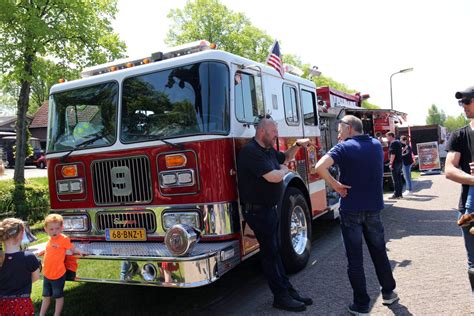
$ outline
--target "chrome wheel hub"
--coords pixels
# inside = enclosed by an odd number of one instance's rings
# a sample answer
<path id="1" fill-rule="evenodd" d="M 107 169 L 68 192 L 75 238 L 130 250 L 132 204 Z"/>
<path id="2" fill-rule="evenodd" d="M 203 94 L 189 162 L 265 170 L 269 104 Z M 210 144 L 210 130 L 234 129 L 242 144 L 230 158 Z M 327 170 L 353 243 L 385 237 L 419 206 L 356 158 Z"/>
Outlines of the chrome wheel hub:
<path id="1" fill-rule="evenodd" d="M 290 231 L 293 249 L 300 256 L 305 250 L 308 240 L 308 230 L 307 223 L 304 210 L 301 206 L 297 206 L 293 208 L 291 215 Z"/>

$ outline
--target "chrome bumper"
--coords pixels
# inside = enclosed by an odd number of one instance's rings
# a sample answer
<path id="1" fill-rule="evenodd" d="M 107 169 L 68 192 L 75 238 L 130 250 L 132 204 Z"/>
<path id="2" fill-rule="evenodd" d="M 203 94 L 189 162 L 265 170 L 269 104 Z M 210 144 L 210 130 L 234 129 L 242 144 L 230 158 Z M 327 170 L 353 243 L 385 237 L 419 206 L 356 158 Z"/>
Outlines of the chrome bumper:
<path id="1" fill-rule="evenodd" d="M 80 258 L 76 281 L 125 284 L 185 288 L 202 286 L 213 282 L 237 265 L 240 261 L 240 246 L 239 241 L 231 241 L 212 243 L 198 243 L 189 255 L 182 257 L 173 257 L 162 243 L 138 242 L 96 242 L 86 243 L 74 242 L 75 246 L 90 254 Z M 143 277 L 141 271 L 146 264 L 152 264 L 157 271 L 156 276 L 152 281 L 146 281 Z"/>

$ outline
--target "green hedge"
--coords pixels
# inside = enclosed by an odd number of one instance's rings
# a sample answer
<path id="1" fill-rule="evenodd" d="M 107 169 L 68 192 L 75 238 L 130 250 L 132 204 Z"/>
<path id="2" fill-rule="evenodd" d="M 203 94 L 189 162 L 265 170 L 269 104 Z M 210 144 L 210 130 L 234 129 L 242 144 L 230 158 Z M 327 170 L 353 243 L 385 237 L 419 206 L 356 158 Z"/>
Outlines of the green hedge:
<path id="1" fill-rule="evenodd" d="M 49 192 L 47 178 L 36 178 L 26 179 L 24 187 L 20 186 L 17 188 L 20 190 L 24 190 L 26 199 L 15 206 L 15 186 L 13 180 L 8 180 L 0 181 L 0 218 L 10 217 L 12 216 L 27 220 L 31 223 L 33 223 L 44 219 L 50 208 L 49 199 Z"/>

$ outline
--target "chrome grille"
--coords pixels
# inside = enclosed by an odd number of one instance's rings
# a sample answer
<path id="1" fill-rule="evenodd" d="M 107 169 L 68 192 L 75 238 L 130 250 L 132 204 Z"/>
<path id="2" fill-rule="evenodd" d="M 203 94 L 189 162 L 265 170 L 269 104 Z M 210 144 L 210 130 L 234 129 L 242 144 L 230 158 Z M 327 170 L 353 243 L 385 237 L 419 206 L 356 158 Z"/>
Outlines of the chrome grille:
<path id="1" fill-rule="evenodd" d="M 116 228 L 145 228 L 148 233 L 152 233 L 156 231 L 156 218 L 154 213 L 149 211 L 144 212 L 101 212 L 97 213 L 96 218 L 96 226 L 98 231 L 104 231 L 109 228 L 115 229 Z"/>
<path id="2" fill-rule="evenodd" d="M 93 183 L 93 190 L 94 200 L 97 205 L 120 205 L 144 203 L 151 202 L 152 198 L 151 172 L 149 159 L 143 155 L 138 157 L 124 158 L 95 161 L 91 164 Z"/>

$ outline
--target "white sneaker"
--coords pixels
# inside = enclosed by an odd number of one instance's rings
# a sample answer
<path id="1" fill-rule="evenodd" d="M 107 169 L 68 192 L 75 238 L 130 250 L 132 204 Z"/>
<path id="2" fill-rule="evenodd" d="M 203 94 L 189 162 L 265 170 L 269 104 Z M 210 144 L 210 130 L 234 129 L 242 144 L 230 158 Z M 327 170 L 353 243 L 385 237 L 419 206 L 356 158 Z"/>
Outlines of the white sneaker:
<path id="1" fill-rule="evenodd" d="M 414 193 L 411 191 L 410 191 L 407 190 L 403 192 L 403 196 L 410 196 Z"/>

